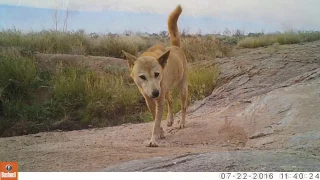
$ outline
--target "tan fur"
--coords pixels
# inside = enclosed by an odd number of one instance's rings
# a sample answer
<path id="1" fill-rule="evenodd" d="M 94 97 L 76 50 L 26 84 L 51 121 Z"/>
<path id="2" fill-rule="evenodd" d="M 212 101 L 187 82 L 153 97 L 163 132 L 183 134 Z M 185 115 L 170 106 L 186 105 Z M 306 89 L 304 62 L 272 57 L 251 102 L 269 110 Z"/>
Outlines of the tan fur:
<path id="1" fill-rule="evenodd" d="M 179 17 L 182 12 L 182 8 L 181 5 L 178 5 L 175 10 L 171 13 L 168 19 L 168 29 L 170 37 L 171 43 L 171 45 L 180 47 L 180 34 L 179 34 L 177 22 Z"/>
<path id="2" fill-rule="evenodd" d="M 187 78 L 188 73 L 187 66 L 187 61 L 183 52 L 180 48 L 180 35 L 178 29 L 177 22 L 182 10 L 181 6 L 178 5 L 168 18 L 168 29 L 171 41 L 171 47 L 165 47 L 164 44 L 158 44 L 154 45 L 144 52 L 138 57 L 135 56 L 123 51 L 128 61 L 128 65 L 131 72 L 131 76 L 138 87 L 139 90 L 144 97 L 146 102 L 155 122 L 152 130 L 152 134 L 150 142 L 148 146 L 157 148 L 156 137 L 160 138 L 164 138 L 163 130 L 161 126 L 161 122 L 165 101 L 167 101 L 168 107 L 167 126 L 172 126 L 173 122 L 174 122 L 172 105 L 171 92 L 174 88 L 178 88 L 181 100 L 182 114 L 182 118 L 179 124 L 179 128 L 183 128 L 185 124 L 187 104 L 188 88 L 188 83 Z"/>

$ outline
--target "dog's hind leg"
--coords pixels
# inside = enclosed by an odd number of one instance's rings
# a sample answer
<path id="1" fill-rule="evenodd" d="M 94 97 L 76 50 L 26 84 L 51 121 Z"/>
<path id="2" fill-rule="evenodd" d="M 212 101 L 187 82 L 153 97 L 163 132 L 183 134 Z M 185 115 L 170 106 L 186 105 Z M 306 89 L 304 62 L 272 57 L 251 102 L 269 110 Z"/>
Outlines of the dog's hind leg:
<path id="1" fill-rule="evenodd" d="M 170 127 L 171 127 L 174 122 L 173 112 L 172 101 L 171 93 L 169 91 L 166 95 L 166 98 L 168 106 L 167 122 L 167 126 Z"/>
<path id="2" fill-rule="evenodd" d="M 179 126 L 180 129 L 185 127 L 186 119 L 186 111 L 188 103 L 188 83 L 187 81 L 183 81 L 178 85 L 178 89 L 180 94 L 181 103 L 182 117 L 180 121 Z"/>

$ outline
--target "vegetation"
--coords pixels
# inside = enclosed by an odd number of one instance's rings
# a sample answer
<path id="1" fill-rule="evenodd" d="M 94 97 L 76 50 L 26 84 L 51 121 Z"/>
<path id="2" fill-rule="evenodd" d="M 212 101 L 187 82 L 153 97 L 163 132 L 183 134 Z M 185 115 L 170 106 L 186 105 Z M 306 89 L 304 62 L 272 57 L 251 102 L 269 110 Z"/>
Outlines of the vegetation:
<path id="1" fill-rule="evenodd" d="M 151 43 L 149 39 L 136 36 L 90 35 L 86 34 L 82 31 L 72 32 L 45 31 L 25 34 L 16 30 L 5 30 L 0 33 L 0 98 L 2 105 L 0 119 L 0 135 L 5 136 L 19 135 L 57 129 L 68 130 L 83 128 L 90 126 L 97 127 L 111 126 L 129 122 L 134 123 L 151 121 L 152 117 L 145 104 L 143 98 L 136 87 L 128 76 L 128 67 L 107 65 L 102 73 L 84 66 L 77 66 L 59 61 L 53 66 L 48 64 L 46 68 L 40 68 L 40 61 L 34 52 L 57 54 L 72 54 L 101 56 L 122 57 L 121 50 L 123 49 L 133 54 L 145 49 Z M 190 37 L 183 38 L 182 42 L 189 61 L 194 62 L 213 59 L 217 56 L 230 56 L 231 46 L 212 37 Z M 216 67 L 212 66 L 208 68 L 192 67 L 189 75 L 190 103 L 209 95 L 213 90 L 218 72 Z M 180 102 L 177 93 L 174 99 L 175 112 L 180 111 Z M 168 43 L 168 39 L 162 39 L 160 41 Z M 223 50 L 226 46 L 229 50 Z"/>
<path id="2" fill-rule="evenodd" d="M 91 36 L 87 34 L 82 30 L 74 32 L 47 31 L 23 33 L 21 31 L 14 29 L 7 30 L 0 31 L 0 47 L 17 47 L 42 53 L 57 54 L 55 53 L 66 54 L 89 55 L 117 57 L 122 57 L 121 49 L 131 53 L 136 53 L 134 52 L 140 51 L 146 47 L 146 42 L 142 38 L 135 36 L 136 37 L 126 36 L 103 36 L 93 35 Z"/>
<path id="3" fill-rule="evenodd" d="M 67 63 L 68 59 L 57 55 L 58 54 L 102 56 L 123 58 L 122 49 L 134 55 L 158 42 L 169 44 L 168 32 L 163 31 L 158 34 L 155 33 L 148 37 L 141 35 L 136 35 L 131 31 L 125 31 L 125 35 L 86 33 L 82 30 L 76 31 L 67 31 L 68 17 L 68 11 L 66 11 L 62 31 L 58 31 L 59 27 L 58 18 L 58 9 L 54 13 L 55 30 L 45 30 L 38 32 L 32 32 L 25 33 L 16 29 L 0 30 L 0 136 L 8 136 L 25 134 L 56 129 L 67 130 L 85 128 L 89 126 L 100 127 L 116 125 L 129 122 L 134 123 L 151 121 L 152 117 L 145 104 L 143 98 L 129 76 L 128 68 L 123 66 L 106 65 L 102 71 L 75 63 L 74 59 Z M 215 87 L 219 71 L 215 65 L 204 66 L 202 62 L 206 64 L 207 60 L 213 60 L 217 57 L 230 57 L 235 46 L 246 48 L 262 47 L 272 45 L 277 49 L 279 45 L 292 44 L 320 40 L 320 31 L 302 32 L 295 32 L 291 31 L 283 33 L 266 34 L 262 33 L 250 33 L 245 37 L 243 29 L 232 32 L 226 28 L 221 35 L 201 35 L 201 31 L 194 35 L 190 35 L 187 28 L 181 31 L 182 47 L 191 66 L 189 72 L 189 103 L 202 99 L 211 94 Z M 174 91 L 173 107 L 176 114 L 180 109 L 180 102 L 177 91 Z M 39 58 L 35 53 L 50 54 L 44 59 Z M 55 60 L 48 62 L 50 56 L 55 56 Z M 76 60 L 82 56 L 76 56 Z"/>
<path id="4" fill-rule="evenodd" d="M 279 43 L 280 45 L 289 44 L 295 44 L 305 42 L 309 42 L 313 41 L 320 40 L 320 32 L 318 31 L 305 31 L 301 32 L 287 31 L 289 32 L 281 33 L 271 34 L 255 36 L 247 37 L 239 41 L 238 44 L 239 47 L 247 48 L 251 48 L 264 47 L 272 45 L 276 43 Z"/>
<path id="5" fill-rule="evenodd" d="M 24 33 L 16 29 L 0 30 L 0 136 L 19 135 L 57 129 L 67 130 L 85 128 L 89 126 L 98 127 L 112 126 L 130 122 L 134 123 L 151 121 L 152 117 L 145 104 L 143 98 L 129 76 L 128 68 L 123 66 L 105 65 L 103 72 L 87 67 L 64 62 L 59 60 L 46 64 L 36 56 L 34 52 L 49 54 L 63 54 L 122 57 L 121 49 L 136 55 L 158 41 L 169 45 L 169 39 L 166 32 L 162 31 L 160 35 L 154 34 L 150 37 L 131 35 L 124 36 L 111 34 L 105 35 L 87 34 L 82 30 L 74 32 L 47 31 Z M 200 63 L 209 60 L 213 60 L 217 57 L 231 57 L 233 48 L 237 45 L 244 48 L 251 48 L 262 47 L 271 45 L 275 46 L 320 40 L 320 32 L 316 31 L 308 32 L 291 32 L 273 34 L 251 33 L 245 37 L 242 31 L 237 31 L 233 34 L 226 30 L 227 36 L 201 35 L 191 35 L 182 32 L 182 47 L 191 66 L 189 73 L 189 103 L 202 99 L 211 94 L 216 84 L 219 71 L 215 65 L 204 66 Z M 174 113 L 180 111 L 180 101 L 177 91 L 173 92 Z M 43 65 L 49 66 L 43 69 Z"/>
<path id="6" fill-rule="evenodd" d="M 230 44 L 220 39 L 217 39 L 213 36 L 204 37 L 190 36 L 192 37 L 187 37 L 182 39 L 182 48 L 184 51 L 189 62 L 201 61 L 204 60 L 208 59 L 208 57 L 227 57 L 231 55 L 232 48 L 233 48 L 232 44 Z"/>

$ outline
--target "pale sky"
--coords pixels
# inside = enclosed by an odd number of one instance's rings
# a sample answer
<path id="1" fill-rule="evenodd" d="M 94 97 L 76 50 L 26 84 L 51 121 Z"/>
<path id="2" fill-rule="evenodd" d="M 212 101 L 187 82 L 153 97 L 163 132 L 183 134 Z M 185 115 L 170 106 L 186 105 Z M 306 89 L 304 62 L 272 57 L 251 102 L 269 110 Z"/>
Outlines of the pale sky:
<path id="1" fill-rule="evenodd" d="M 91 0 L 0 0 L 0 5 L 16 5 L 40 8 L 54 8 L 67 9 L 78 11 L 101 12 L 110 10 L 131 13 L 157 14 L 161 16 L 167 16 L 169 12 L 175 8 L 177 4 L 181 4 L 183 8 L 183 16 L 195 18 L 218 19 L 229 23 L 221 25 L 225 25 L 234 23 L 240 25 L 239 29 L 246 28 L 246 24 L 249 23 L 249 29 L 256 24 L 263 29 L 276 29 L 280 31 L 287 29 L 316 30 L 320 30 L 320 9 L 320 0 L 173 0 Z M 217 31 L 227 27 L 217 27 Z M 127 24 L 131 22 L 123 22 Z"/>

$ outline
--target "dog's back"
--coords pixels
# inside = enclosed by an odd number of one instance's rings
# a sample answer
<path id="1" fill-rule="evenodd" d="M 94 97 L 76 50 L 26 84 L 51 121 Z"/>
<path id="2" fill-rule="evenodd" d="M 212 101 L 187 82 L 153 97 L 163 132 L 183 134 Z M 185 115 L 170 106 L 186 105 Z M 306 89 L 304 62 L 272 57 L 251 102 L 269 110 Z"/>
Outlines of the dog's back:
<path id="1" fill-rule="evenodd" d="M 156 44 L 154 45 L 149 48 L 144 52 L 140 55 L 143 56 L 151 56 L 156 58 L 158 57 L 165 52 L 165 45 L 163 44 Z"/>

